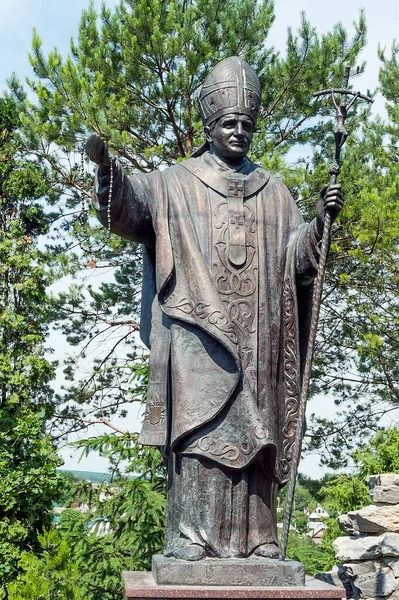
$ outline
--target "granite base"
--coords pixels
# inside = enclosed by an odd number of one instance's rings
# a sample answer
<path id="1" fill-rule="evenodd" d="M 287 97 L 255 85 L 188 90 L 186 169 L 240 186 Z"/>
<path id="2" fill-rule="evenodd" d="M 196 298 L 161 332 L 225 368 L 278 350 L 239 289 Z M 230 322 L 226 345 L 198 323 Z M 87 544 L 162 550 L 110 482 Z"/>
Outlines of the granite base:
<path id="1" fill-rule="evenodd" d="M 263 600 L 289 600 L 293 599 L 300 600 L 343 600 L 346 596 L 344 588 L 333 586 L 312 578 L 306 578 L 305 585 L 280 587 L 273 586 L 267 587 L 245 586 L 219 586 L 209 585 L 205 586 L 171 585 L 157 585 L 151 573 L 145 572 L 124 572 L 125 590 L 125 600 L 157 600 L 161 599 L 178 600 L 218 600 Z"/>
<path id="2" fill-rule="evenodd" d="M 305 585 L 305 570 L 303 565 L 299 562 L 291 560 L 286 561 L 256 557 L 243 559 L 237 558 L 222 559 L 218 558 L 208 558 L 198 561 L 188 561 L 160 555 L 154 555 L 152 561 L 152 573 L 155 583 L 159 585 L 185 585 L 206 586 L 210 583 L 214 586 L 249 586 L 268 587 L 272 586 L 279 587 Z"/>

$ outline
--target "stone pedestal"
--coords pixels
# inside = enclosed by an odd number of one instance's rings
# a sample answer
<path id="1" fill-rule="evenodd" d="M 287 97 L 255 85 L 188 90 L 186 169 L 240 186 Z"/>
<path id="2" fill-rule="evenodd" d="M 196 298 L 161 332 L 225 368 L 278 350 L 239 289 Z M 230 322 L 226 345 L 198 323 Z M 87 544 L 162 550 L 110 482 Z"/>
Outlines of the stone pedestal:
<path id="1" fill-rule="evenodd" d="M 156 600 L 160 599 L 181 600 L 211 600 L 215 599 L 234 600 L 268 600 L 274 599 L 283 600 L 294 599 L 341 600 L 346 597 L 344 588 L 332 586 L 312 578 L 307 578 L 304 585 L 289 586 L 281 587 L 273 586 L 267 587 L 263 586 L 244 586 L 232 585 L 228 586 L 218 585 L 199 585 L 160 585 L 156 583 L 151 573 L 143 572 L 127 572 L 123 573 L 125 584 L 125 600 Z"/>
<path id="2" fill-rule="evenodd" d="M 280 587 L 304 585 L 305 581 L 305 569 L 301 563 L 289 559 L 285 561 L 274 559 L 256 558 L 232 558 L 226 559 L 208 558 L 198 561 L 186 561 L 155 554 L 152 560 L 152 573 L 155 583 L 159 585 L 179 585 L 183 584 L 187 586 L 237 586 Z"/>

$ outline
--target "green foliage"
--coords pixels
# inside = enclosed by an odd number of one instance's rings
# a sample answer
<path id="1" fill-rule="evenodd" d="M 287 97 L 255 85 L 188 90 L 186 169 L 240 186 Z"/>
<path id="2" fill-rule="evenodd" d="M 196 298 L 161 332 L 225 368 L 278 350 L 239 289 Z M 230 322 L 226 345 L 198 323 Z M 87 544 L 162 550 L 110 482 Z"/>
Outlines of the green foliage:
<path id="1" fill-rule="evenodd" d="M 140 1 L 121 1 L 113 12 L 104 5 L 99 16 L 92 5 L 83 12 L 77 40 L 71 43 L 71 54 L 64 59 L 55 49 L 46 57 L 42 54 L 40 37 L 35 32 L 32 47 L 31 62 L 36 75 L 43 81 L 32 81 L 31 86 L 37 94 L 40 104 L 34 112 L 34 128 L 49 141 L 54 141 L 69 150 L 74 146 L 77 134 L 85 134 L 88 129 L 97 132 L 111 142 L 111 146 L 133 166 L 142 170 L 152 169 L 163 163 L 170 164 L 190 153 L 199 125 L 199 117 L 194 102 L 194 93 L 210 66 L 225 56 L 240 53 L 253 60 L 267 60 L 268 53 L 261 48 L 273 19 L 273 4 L 268 1 L 247 0 L 240 2 L 229 0 L 222 5 L 215 0 L 200 0 L 187 2 L 182 0 L 144 0 Z"/>
<path id="2" fill-rule="evenodd" d="M 315 434 L 310 444 L 311 449 L 322 449 L 324 462 L 334 467 L 346 465 L 348 455 L 381 427 L 380 418 L 389 412 L 394 416 L 399 404 L 399 327 L 399 282 L 398 259 L 399 224 L 398 196 L 399 166 L 398 158 L 399 128 L 398 45 L 393 44 L 390 57 L 381 49 L 380 89 L 387 101 L 388 122 L 384 122 L 378 117 L 371 119 L 367 110 L 360 114 L 359 125 L 348 140 L 342 174 L 346 203 L 332 247 L 332 259 L 327 280 L 325 309 L 322 316 L 320 341 L 326 358 L 316 358 L 314 391 L 333 394 L 337 409 L 337 419 L 313 419 L 312 428 Z M 314 173 L 323 178 L 324 161 L 319 158 Z"/>
<path id="3" fill-rule="evenodd" d="M 370 503 L 370 499 L 367 487 L 363 479 L 355 475 L 346 475 L 342 474 L 337 476 L 332 479 L 319 491 L 324 501 L 326 507 L 332 516 L 336 517 L 340 514 L 355 510 L 362 508 Z"/>
<path id="4" fill-rule="evenodd" d="M 91 444 L 106 455 L 120 454 L 125 462 L 129 458 L 130 470 L 140 473 L 133 477 L 117 477 L 96 487 L 85 481 L 68 481 L 68 496 L 80 505 L 81 510 L 67 509 L 62 512 L 59 527 L 39 537 L 35 552 L 28 551 L 19 556 L 19 574 L 16 580 L 7 587 L 10 600 L 46 597 L 51 598 L 97 600 L 110 600 L 123 599 L 124 593 L 121 570 L 151 570 L 151 555 L 162 552 L 165 518 L 165 470 L 161 455 L 155 449 L 145 449 L 143 455 L 137 454 L 138 448 L 134 438 L 128 435 L 121 437 L 114 435 L 105 435 L 101 445 L 94 437 Z M 86 451 L 90 441 L 84 441 Z"/>
<path id="5" fill-rule="evenodd" d="M 322 501 L 322 497 L 320 491 L 330 480 L 335 476 L 331 473 L 327 473 L 320 479 L 314 479 L 302 473 L 298 473 L 298 484 L 307 489 L 313 498 L 318 501 Z"/>
<path id="6" fill-rule="evenodd" d="M 366 42 L 366 25 L 363 12 L 360 12 L 358 21 L 353 24 L 355 31 L 351 39 L 341 24 L 333 25 L 332 30 L 321 36 L 306 18 L 305 12 L 301 16 L 301 24 L 296 34 L 289 28 L 288 32 L 285 56 L 273 55 L 265 70 L 259 72 L 264 91 L 263 105 L 265 109 L 258 127 L 261 132 L 260 136 L 264 144 L 259 147 L 264 168 L 283 175 L 284 180 L 296 198 L 302 195 L 306 177 L 306 170 L 310 165 L 303 161 L 296 169 L 292 169 L 284 156 L 294 144 L 325 145 L 326 134 L 332 129 L 331 121 L 320 122 L 320 115 L 331 116 L 331 109 L 326 103 L 313 102 L 312 93 L 325 88 L 341 86 L 345 65 L 355 66 L 360 53 Z M 366 64 L 362 64 L 354 71 L 361 74 Z"/>
<path id="7" fill-rule="evenodd" d="M 67 510 L 62 514 L 59 532 L 62 539 L 67 543 L 71 553 L 79 569 L 79 579 L 78 586 L 80 597 L 91 600 L 99 600 L 103 598 L 107 600 L 123 599 L 123 587 L 121 575 L 122 569 L 131 567 L 126 556 L 123 548 L 117 545 L 110 535 L 97 535 L 89 533 L 88 522 L 91 513 L 82 514 L 74 510 Z"/>
<path id="8" fill-rule="evenodd" d="M 305 534 L 296 534 L 295 532 L 291 531 L 289 535 L 287 553 L 288 558 L 301 562 L 305 567 L 306 573 L 311 576 L 318 572 L 330 571 L 335 562 L 335 557 L 331 546 L 332 554 L 326 546 L 313 543 L 309 536 Z"/>
<path id="9" fill-rule="evenodd" d="M 368 445 L 364 448 L 359 449 L 355 451 L 353 457 L 362 476 L 384 473 L 399 473 L 399 428 L 398 426 L 379 431 L 373 436 Z"/>
<path id="10" fill-rule="evenodd" d="M 95 489 L 92 485 L 85 482 L 75 484 L 74 498 L 80 503 L 87 505 L 87 511 L 82 514 L 74 510 L 67 510 L 62 513 L 59 532 L 63 540 L 67 542 L 74 558 L 79 566 L 79 589 L 85 599 L 95 600 L 123 598 L 121 570 L 151 570 L 151 555 L 162 552 L 165 520 L 166 475 L 162 457 L 156 449 L 138 447 L 135 435 L 105 434 L 99 438 L 92 438 L 79 443 L 86 453 L 94 449 L 110 459 L 117 474 L 120 461 L 128 461 L 128 470 L 135 476 L 125 477 L 116 476 L 111 482 L 105 482 Z"/>
<path id="11" fill-rule="evenodd" d="M 75 500 L 76 486 L 77 482 L 79 481 L 78 478 L 73 475 L 73 473 L 66 471 L 58 471 L 61 483 L 61 488 L 59 497 L 58 501 L 60 506 L 68 508 L 72 505 Z"/>
<path id="12" fill-rule="evenodd" d="M 66 541 L 55 530 L 51 530 L 37 537 L 41 546 L 35 554 L 31 551 L 23 551 L 19 563 L 20 573 L 16 579 L 7 586 L 8 600 L 37 600 L 44 598 L 51 600 L 79 600 L 84 598 L 80 590 L 79 582 L 80 576 L 77 564 L 71 557 L 70 549 Z"/>
<path id="13" fill-rule="evenodd" d="M 44 342 L 48 329 L 46 287 L 53 279 L 46 254 L 38 249 L 37 237 L 47 229 L 49 217 L 44 213 L 41 198 L 49 188 L 40 163 L 30 160 L 17 131 L 19 124 L 19 104 L 8 96 L 0 98 L 0 375 L 0 577 L 1 589 L 16 577 L 21 568 L 20 558 L 27 549 L 35 551 L 39 546 L 39 536 L 51 523 L 52 502 L 59 496 L 60 482 L 56 468 L 63 462 L 57 456 L 52 439 L 46 431 L 46 425 L 53 414 L 53 394 L 49 384 L 54 374 L 54 365 L 47 360 Z"/>
<path id="14" fill-rule="evenodd" d="M 301 534 L 307 532 L 307 513 L 312 512 L 317 505 L 317 501 L 310 491 L 300 483 L 300 478 L 298 478 L 298 482 L 295 489 L 295 495 L 291 523 Z M 284 515 L 287 490 L 287 485 L 279 493 L 279 515 Z"/>
<path id="15" fill-rule="evenodd" d="M 123 431 L 113 424 L 113 418 L 127 415 L 133 405 L 140 405 L 145 397 L 147 360 L 137 345 L 140 263 L 139 249 L 114 236 L 102 251 L 94 271 L 101 274 L 101 285 L 88 285 L 87 258 L 100 255 L 101 233 L 84 201 L 90 197 L 91 175 L 75 156 L 88 132 L 95 131 L 104 137 L 128 170 L 145 172 L 183 160 L 202 140 L 200 121 L 194 99 L 196 88 L 216 62 L 228 55 L 238 54 L 250 62 L 260 76 L 264 92 L 252 157 L 286 182 L 305 216 L 312 219 L 319 191 L 328 180 L 328 167 L 332 154 L 332 110 L 327 102 L 313 102 L 312 91 L 340 85 L 346 63 L 355 68 L 365 42 L 366 28 L 362 12 L 351 35 L 339 24 L 320 37 L 304 15 L 298 32 L 288 31 L 285 57 L 266 45 L 273 18 L 273 4 L 266 0 L 195 0 L 122 0 L 113 12 L 104 5 L 99 16 L 92 5 L 83 12 L 78 35 L 67 58 L 53 50 L 45 57 L 39 35 L 34 33 L 31 61 L 35 76 L 29 84 L 37 99 L 17 106 L 5 103 L 0 114 L 22 111 L 23 139 L 37 160 L 21 165 L 11 161 L 7 143 L 13 136 L 6 127 L 5 160 L 0 165 L 1 181 L 5 180 L 7 232 L 0 241 L 0 265 L 12 280 L 0 279 L 0 289 L 25 294 L 26 311 L 17 311 L 13 302 L 4 302 L 3 324 L 11 345 L 0 359 L 0 375 L 5 377 L 7 398 L 26 401 L 39 421 L 54 415 L 58 430 L 65 434 L 97 424 L 108 426 L 112 432 L 80 443 L 84 452 L 96 451 L 110 459 L 115 479 L 105 501 L 83 484 L 68 493 L 88 499 L 89 514 L 77 519 L 67 512 L 63 514 L 61 532 L 82 567 L 81 585 L 87 598 L 114 598 L 121 594 L 120 568 L 148 568 L 149 555 L 161 547 L 164 514 L 165 472 L 159 453 L 138 449 L 136 433 Z M 347 202 L 345 210 L 336 224 L 315 358 L 312 393 L 332 394 L 338 407 L 337 419 L 311 418 L 306 440 L 308 449 L 322 450 L 324 463 L 335 467 L 344 464 L 359 439 L 372 433 L 384 411 L 396 407 L 399 399 L 398 206 L 398 49 L 394 46 L 391 59 L 382 58 L 381 84 L 389 105 L 390 124 L 371 118 L 368 108 L 354 109 L 348 122 L 350 133 L 341 177 Z M 74 350 L 64 363 L 66 384 L 60 396 L 53 399 L 48 385 L 54 369 L 45 359 L 42 341 L 48 317 L 63 332 Z M 58 257 L 58 274 L 73 277 L 73 285 L 52 297 L 50 311 L 43 291 L 53 276 L 44 264 L 52 264 L 50 257 Z M 341 506 L 351 506 L 364 492 L 361 481 L 341 480 L 334 482 L 343 495 Z M 304 519 L 302 507 L 318 493 L 305 479 L 297 491 L 297 522 Z M 109 523 L 109 531 L 103 536 L 88 534 L 88 517 Z M 97 347 L 93 370 L 81 376 L 77 366 Z M 331 546 L 325 546 L 325 562 L 310 559 L 309 573 L 326 568 L 331 558 Z M 15 220 L 12 198 L 20 189 L 28 199 Z M 310 554 L 311 546 L 301 537 L 293 541 L 295 556 Z M 289 151 L 299 146 L 311 156 L 291 165 Z M 38 198 L 45 194 L 54 211 L 51 223 Z M 45 232 L 48 254 L 40 253 L 33 242 Z M 138 479 L 120 478 L 125 460 Z M 339 502 L 333 484 L 325 486 L 333 504 Z M 12 336 L 17 327 L 23 333 L 16 352 Z M 11 83 L 16 99 L 24 96 L 15 79 Z M 18 521 L 13 534 L 15 539 L 25 540 Z M 102 275 L 111 267 L 114 279 Z M 23 385 L 30 379 L 29 394 Z M 45 165 L 46 181 L 40 176 Z"/>
<path id="16" fill-rule="evenodd" d="M 328 518 L 323 521 L 326 527 L 323 532 L 323 536 L 321 540 L 319 547 L 321 551 L 324 555 L 329 566 L 326 570 L 331 570 L 336 563 L 335 555 L 335 551 L 333 547 L 333 542 L 343 534 L 339 527 L 338 522 L 336 518 Z"/>
<path id="17" fill-rule="evenodd" d="M 398 254 L 399 226 L 398 195 L 398 166 L 388 127 L 377 118 L 363 122 L 358 132 L 349 139 L 342 171 L 346 205 L 333 241 L 319 337 L 319 347 L 323 353 L 316 356 L 312 391 L 332 396 L 337 406 L 337 415 L 335 419 L 310 418 L 310 427 L 313 435 L 308 448 L 321 450 L 324 463 L 334 468 L 347 465 L 349 455 L 380 427 L 380 421 L 384 414 L 397 409 L 399 398 L 398 351 L 399 347 L 398 326 L 399 319 Z M 322 181 L 325 162 L 320 160 L 314 172 Z"/>

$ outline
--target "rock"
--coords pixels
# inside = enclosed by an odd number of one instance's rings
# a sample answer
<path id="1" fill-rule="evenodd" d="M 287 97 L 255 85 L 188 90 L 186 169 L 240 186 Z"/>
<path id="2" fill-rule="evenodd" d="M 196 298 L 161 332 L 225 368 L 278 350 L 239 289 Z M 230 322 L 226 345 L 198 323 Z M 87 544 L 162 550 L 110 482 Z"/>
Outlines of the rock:
<path id="1" fill-rule="evenodd" d="M 382 555 L 385 557 L 399 557 L 399 533 L 387 532 L 378 537 Z"/>
<path id="2" fill-rule="evenodd" d="M 333 570 L 328 572 L 318 573 L 314 574 L 314 578 L 328 584 L 338 587 L 344 587 L 346 591 L 346 599 L 359 599 L 359 594 L 357 589 L 354 585 L 352 579 L 347 576 L 345 569 L 341 564 L 337 567 L 333 567 Z"/>
<path id="3" fill-rule="evenodd" d="M 378 505 L 389 504 L 399 504 L 399 486 L 395 485 L 396 486 L 376 486 L 370 495 L 374 503 Z"/>
<path id="4" fill-rule="evenodd" d="M 353 563 L 346 563 L 344 566 L 346 572 L 349 577 L 353 578 L 370 573 L 379 573 L 383 567 L 387 568 L 387 565 L 380 560 L 376 561 L 371 561 L 370 560 L 366 561 Z"/>
<path id="5" fill-rule="evenodd" d="M 378 596 L 383 597 L 387 596 L 397 589 L 397 582 L 392 570 L 386 566 L 382 561 L 368 561 L 361 563 L 350 563 L 345 565 L 347 574 L 353 581 L 354 586 L 358 588 L 361 598 L 374 598 Z"/>
<path id="6" fill-rule="evenodd" d="M 349 518 L 347 514 L 346 513 L 341 515 L 338 518 L 338 525 L 342 532 L 349 536 L 355 536 L 359 535 L 359 530 L 354 527 L 354 525 L 353 520 Z"/>
<path id="7" fill-rule="evenodd" d="M 358 600 L 359 596 L 359 591 L 354 584 L 352 578 L 348 577 L 345 567 L 341 564 L 337 564 L 337 569 L 338 575 L 346 591 L 346 596 L 347 600 L 352 599 Z"/>
<path id="8" fill-rule="evenodd" d="M 399 558 L 385 557 L 384 562 L 392 569 L 393 573 L 396 578 L 399 578 Z"/>
<path id="9" fill-rule="evenodd" d="M 367 477 L 367 484 L 371 493 L 376 486 L 399 486 L 399 474 L 377 474 L 379 475 L 374 475 Z"/>
<path id="10" fill-rule="evenodd" d="M 381 474 L 367 477 L 367 482 L 372 500 L 377 504 L 399 504 L 399 474 Z"/>
<path id="11" fill-rule="evenodd" d="M 373 537 L 338 537 L 333 543 L 333 547 L 336 553 L 336 559 L 344 563 L 354 561 L 375 559 L 381 557 L 381 549 L 379 543 L 379 538 Z"/>
<path id="12" fill-rule="evenodd" d="M 348 521 L 353 530 L 362 533 L 372 533 L 370 534 L 382 533 L 386 531 L 399 532 L 399 503 L 398 505 L 388 506 L 377 506 L 371 505 L 356 511 L 352 511 L 347 514 Z"/>
<path id="13" fill-rule="evenodd" d="M 391 570 L 387 568 L 383 568 L 377 573 L 367 573 L 363 575 L 359 575 L 354 582 L 355 586 L 359 589 L 361 597 L 366 598 L 373 598 L 377 596 L 387 596 L 397 589 L 397 582 Z"/>
<path id="14" fill-rule="evenodd" d="M 328 571 L 330 572 L 316 573 L 314 576 L 315 579 L 322 581 L 329 584 L 337 587 L 341 587 L 342 586 L 342 582 L 337 572 L 335 571 Z"/>

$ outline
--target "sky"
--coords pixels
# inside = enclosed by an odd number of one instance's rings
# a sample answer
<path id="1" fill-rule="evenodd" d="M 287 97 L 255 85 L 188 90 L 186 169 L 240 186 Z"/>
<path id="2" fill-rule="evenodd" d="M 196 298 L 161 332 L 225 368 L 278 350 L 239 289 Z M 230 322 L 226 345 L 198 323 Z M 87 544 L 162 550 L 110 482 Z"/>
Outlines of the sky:
<path id="1" fill-rule="evenodd" d="M 287 28 L 292 27 L 294 31 L 299 26 L 301 11 L 305 11 L 307 18 L 320 34 L 327 32 L 336 23 L 340 21 L 350 33 L 355 33 L 351 23 L 358 18 L 360 10 L 364 7 L 368 26 L 368 45 L 362 56 L 367 63 L 366 73 L 357 80 L 356 87 L 364 93 L 377 87 L 378 81 L 379 60 L 377 54 L 378 44 L 387 49 L 388 55 L 396 35 L 399 38 L 399 0 L 335 0 L 329 3 L 318 0 L 275 0 L 275 10 L 276 18 L 268 39 L 268 45 L 274 45 L 279 51 L 284 52 Z M 26 77 L 32 77 L 32 71 L 28 59 L 33 28 L 36 28 L 43 41 L 43 48 L 46 53 L 56 46 L 63 56 L 68 52 L 70 37 L 76 37 L 81 13 L 88 5 L 88 0 L 0 0 L 0 90 L 6 90 L 6 80 L 14 71 L 22 81 Z M 90 455 L 79 463 L 77 454 L 68 449 L 63 449 L 62 454 L 65 461 L 65 468 L 93 471 L 100 471 L 106 469 L 106 461 Z M 301 466 L 301 471 L 313 477 L 321 477 L 325 471 L 318 467 L 318 456 L 305 458 Z M 384 114 L 384 104 L 382 98 L 377 95 L 373 110 L 377 113 Z M 107 0 L 107 6 L 116 5 L 116 0 Z M 94 5 L 99 8 L 100 0 L 95 0 Z"/>

